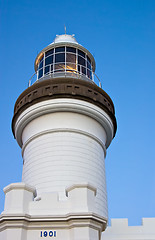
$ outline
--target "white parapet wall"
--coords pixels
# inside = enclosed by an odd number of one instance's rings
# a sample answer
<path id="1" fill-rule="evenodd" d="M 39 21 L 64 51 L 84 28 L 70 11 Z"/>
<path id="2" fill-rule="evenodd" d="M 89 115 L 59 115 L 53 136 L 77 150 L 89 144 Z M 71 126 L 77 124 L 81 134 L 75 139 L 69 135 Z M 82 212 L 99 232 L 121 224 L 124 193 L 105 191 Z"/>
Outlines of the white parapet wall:
<path id="1" fill-rule="evenodd" d="M 128 226 L 128 219 L 111 219 L 111 226 L 108 226 L 104 232 L 102 234 L 102 240 L 155 240 L 155 218 L 142 218 L 142 225 L 138 226 Z"/>
<path id="2" fill-rule="evenodd" d="M 44 239 L 51 240 L 49 239 L 64 240 L 138 240 L 155 240 L 155 218 L 142 218 L 142 225 L 138 226 L 128 226 L 128 219 L 111 219 L 111 226 L 106 227 L 107 218 L 105 219 L 95 213 L 95 200 L 97 192 L 95 188 L 88 183 L 82 183 L 69 186 L 66 190 L 66 200 L 59 200 L 59 193 L 44 193 L 41 197 L 37 198 L 35 188 L 23 183 L 13 183 L 4 188 L 5 196 L 5 206 L 4 210 L 0 216 L 0 240 L 40 240 Z"/>
<path id="3" fill-rule="evenodd" d="M 49 239 L 53 238 L 57 240 L 99 240 L 101 236 L 101 232 L 106 228 L 107 219 L 105 219 L 95 213 L 94 214 L 95 208 L 96 189 L 88 183 L 82 183 L 69 186 L 66 190 L 66 200 L 60 200 L 58 193 L 44 193 L 41 197 L 37 198 L 35 189 L 32 187 L 23 183 L 16 183 L 8 185 L 4 190 L 5 194 L 5 208 L 0 217 L 0 240 L 28 240 Z"/>
<path id="4" fill-rule="evenodd" d="M 36 195 L 36 189 L 27 184 L 23 183 L 13 183 L 4 188 L 5 198 L 5 202 L 4 211 L 5 213 L 14 214 L 14 213 L 19 214 L 28 213 L 29 211 L 29 203 L 33 200 Z"/>

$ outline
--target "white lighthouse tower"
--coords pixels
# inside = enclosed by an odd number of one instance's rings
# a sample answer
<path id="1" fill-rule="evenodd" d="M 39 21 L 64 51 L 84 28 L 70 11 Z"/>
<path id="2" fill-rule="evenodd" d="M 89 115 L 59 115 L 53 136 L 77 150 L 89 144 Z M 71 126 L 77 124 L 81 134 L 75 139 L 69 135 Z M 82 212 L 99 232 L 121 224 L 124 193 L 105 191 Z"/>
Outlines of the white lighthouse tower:
<path id="1" fill-rule="evenodd" d="M 107 222 L 107 199 L 105 169 L 104 163 L 106 151 L 116 133 L 116 122 L 113 102 L 107 94 L 102 88 L 97 86 L 94 81 L 95 61 L 93 57 L 89 51 L 79 44 L 73 36 L 65 34 L 56 37 L 54 41 L 40 52 L 36 58 L 35 63 L 35 69 L 37 76 L 37 80 L 24 91 L 16 101 L 12 123 L 13 134 L 22 150 L 23 162 L 22 183 L 14 183 L 4 188 L 5 195 L 5 207 L 0 219 L 1 239 L 6 240 L 14 239 L 19 240 L 28 240 L 49 239 L 53 238 L 57 240 L 101 240 L 101 232 L 105 230 Z"/>

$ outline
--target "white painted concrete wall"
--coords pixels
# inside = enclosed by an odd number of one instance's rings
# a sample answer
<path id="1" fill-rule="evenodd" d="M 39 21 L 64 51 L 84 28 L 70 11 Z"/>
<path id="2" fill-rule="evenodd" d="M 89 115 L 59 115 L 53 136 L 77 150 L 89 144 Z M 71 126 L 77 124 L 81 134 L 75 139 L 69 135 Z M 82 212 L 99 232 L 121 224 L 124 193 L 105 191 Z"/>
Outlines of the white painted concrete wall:
<path id="1" fill-rule="evenodd" d="M 111 142 L 113 134 L 113 125 L 107 114 L 100 108 L 90 103 L 81 100 L 65 99 L 54 99 L 52 100 L 44 101 L 31 106 L 22 113 L 16 123 L 16 127 L 15 129 L 17 141 L 21 144 L 24 164 L 23 167 L 23 174 L 22 181 L 35 187 L 37 191 L 37 197 L 40 197 L 43 193 L 52 192 L 57 192 L 61 201 L 66 199 L 65 188 L 73 184 L 88 183 L 94 186 L 97 190 L 95 209 L 96 213 L 107 218 L 107 201 L 106 184 L 104 160 L 106 152 L 106 148 Z"/>
<path id="2" fill-rule="evenodd" d="M 104 153 L 102 147 L 94 140 L 86 136 L 79 134 L 75 133 L 63 132 L 56 133 L 46 134 L 37 138 L 29 143 L 25 149 L 24 154 L 23 178 L 23 182 L 30 184 L 36 187 L 38 197 L 45 192 L 58 192 L 60 199 L 65 199 L 65 188 L 72 184 L 86 182 L 94 185 L 98 189 L 97 208 L 98 213 L 102 212 L 103 216 L 107 216 L 106 188 L 105 178 L 104 157 Z"/>
<path id="3" fill-rule="evenodd" d="M 105 229 L 107 221 L 107 200 L 105 170 L 104 161 L 106 154 L 106 148 L 109 146 L 114 134 L 114 126 L 109 116 L 100 108 L 95 105 L 81 100 L 60 98 L 44 101 L 33 105 L 22 112 L 16 122 L 15 129 L 15 134 L 18 144 L 22 147 L 23 163 L 23 170 L 22 183 L 12 184 L 6 187 L 4 191 L 6 195 L 4 212 L 0 215 L 0 237 L 3 236 L 4 240 L 10 240 L 11 234 L 13 239 L 20 240 L 33 240 L 45 238 L 41 234 L 47 231 L 46 239 L 52 239 L 48 232 L 57 231 L 55 239 L 60 240 L 100 240 L 101 232 Z"/>

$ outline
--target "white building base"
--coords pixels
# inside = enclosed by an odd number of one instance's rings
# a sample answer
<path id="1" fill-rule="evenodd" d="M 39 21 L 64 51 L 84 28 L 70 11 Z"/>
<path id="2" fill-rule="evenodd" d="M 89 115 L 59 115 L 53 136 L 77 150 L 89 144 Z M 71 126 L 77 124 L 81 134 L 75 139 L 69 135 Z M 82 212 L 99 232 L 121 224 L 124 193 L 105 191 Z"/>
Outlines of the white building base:
<path id="1" fill-rule="evenodd" d="M 106 227 L 107 220 L 94 213 L 96 189 L 87 183 L 77 184 L 66 189 L 67 200 L 63 201 L 59 201 L 59 196 L 55 193 L 45 193 L 37 200 L 35 188 L 32 187 L 24 183 L 14 183 L 3 189 L 6 195 L 5 200 L 5 206 L 4 210 L 0 216 L 0 240 L 36 240 L 41 239 L 72 240 L 101 240 L 101 233 Z"/>
<path id="2" fill-rule="evenodd" d="M 155 218 L 143 218 L 142 221 L 142 225 L 138 226 L 128 226 L 128 219 L 112 219 L 111 222 L 111 226 L 107 227 L 107 229 L 102 234 L 102 240 L 155 240 Z"/>

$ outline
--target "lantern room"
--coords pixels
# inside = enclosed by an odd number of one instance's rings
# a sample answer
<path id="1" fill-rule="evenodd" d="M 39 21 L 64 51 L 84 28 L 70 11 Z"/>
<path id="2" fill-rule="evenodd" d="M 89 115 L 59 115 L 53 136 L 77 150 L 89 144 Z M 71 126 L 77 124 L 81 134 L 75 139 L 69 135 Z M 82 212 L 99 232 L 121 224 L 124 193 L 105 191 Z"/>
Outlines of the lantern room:
<path id="1" fill-rule="evenodd" d="M 60 35 L 56 36 L 54 42 L 49 45 L 40 52 L 36 58 L 35 63 L 35 71 L 37 74 L 37 81 L 41 81 L 48 78 L 66 77 L 70 77 L 79 78 L 84 80 L 93 81 L 94 79 L 95 65 L 95 61 L 93 57 L 89 51 L 79 44 L 77 42 L 73 35 L 69 35 L 65 34 L 64 35 Z"/>

